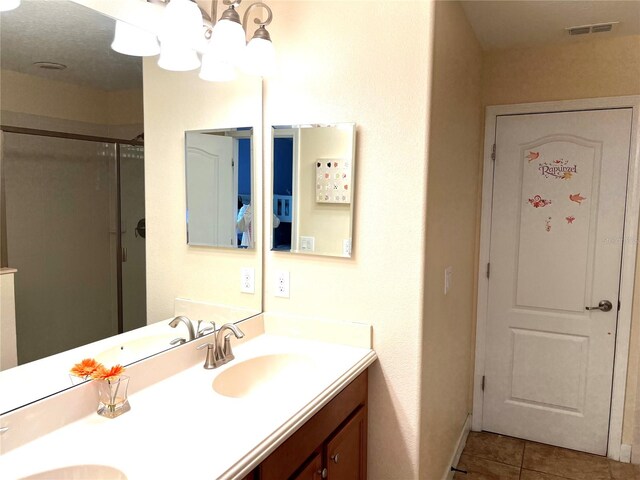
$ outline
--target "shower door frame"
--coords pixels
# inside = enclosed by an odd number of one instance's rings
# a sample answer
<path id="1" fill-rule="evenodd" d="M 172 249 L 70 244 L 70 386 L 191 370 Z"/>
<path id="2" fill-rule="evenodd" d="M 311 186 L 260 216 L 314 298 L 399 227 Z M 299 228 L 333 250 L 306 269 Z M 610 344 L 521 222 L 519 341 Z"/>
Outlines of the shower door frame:
<path id="1" fill-rule="evenodd" d="M 116 211 L 118 219 L 116 223 L 116 267 L 117 283 L 116 287 L 117 299 L 118 333 L 119 334 L 124 332 L 123 294 L 122 289 L 123 280 L 122 275 L 122 262 L 123 258 L 122 241 L 122 225 L 120 219 L 122 215 L 121 208 L 122 204 L 121 195 L 121 174 L 120 161 L 121 145 L 140 146 L 144 146 L 144 141 L 133 140 L 129 140 L 114 138 L 70 133 L 4 125 L 0 125 L 0 135 L 7 133 L 59 138 L 73 140 L 114 144 L 116 149 L 115 153 L 116 177 Z"/>

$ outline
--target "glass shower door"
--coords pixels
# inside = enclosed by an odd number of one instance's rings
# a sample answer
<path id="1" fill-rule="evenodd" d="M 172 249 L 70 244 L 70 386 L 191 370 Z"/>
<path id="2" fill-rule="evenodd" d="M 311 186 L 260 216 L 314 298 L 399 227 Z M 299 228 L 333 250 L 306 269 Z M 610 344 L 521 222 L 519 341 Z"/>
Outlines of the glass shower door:
<path id="1" fill-rule="evenodd" d="M 135 329 L 146 325 L 146 298 L 145 215 L 144 162 L 144 148 L 140 146 L 120 145 L 120 186 L 122 238 L 122 314 L 124 331 Z"/>
<path id="2" fill-rule="evenodd" d="M 15 276 L 16 328 L 19 365 L 31 361 L 113 335 L 118 333 L 117 292 L 117 278 L 113 270 L 117 225 L 117 209 L 112 186 L 117 177 L 116 166 L 116 146 L 113 144 L 4 132 L 2 146 L 2 168 L 5 220 L 2 235 L 5 244 L 7 265 L 18 270 Z"/>

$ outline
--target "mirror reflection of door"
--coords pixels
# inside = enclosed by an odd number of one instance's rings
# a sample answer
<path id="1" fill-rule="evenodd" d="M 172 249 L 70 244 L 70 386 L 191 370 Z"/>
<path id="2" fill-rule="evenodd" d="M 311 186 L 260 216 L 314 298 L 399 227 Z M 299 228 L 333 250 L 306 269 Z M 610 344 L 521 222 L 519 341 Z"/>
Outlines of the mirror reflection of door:
<path id="1" fill-rule="evenodd" d="M 247 128 L 215 130 L 189 131 L 185 133 L 185 144 L 187 244 L 195 246 L 204 246 L 234 248 L 254 248 L 253 213 L 251 190 L 251 170 L 252 128 Z"/>

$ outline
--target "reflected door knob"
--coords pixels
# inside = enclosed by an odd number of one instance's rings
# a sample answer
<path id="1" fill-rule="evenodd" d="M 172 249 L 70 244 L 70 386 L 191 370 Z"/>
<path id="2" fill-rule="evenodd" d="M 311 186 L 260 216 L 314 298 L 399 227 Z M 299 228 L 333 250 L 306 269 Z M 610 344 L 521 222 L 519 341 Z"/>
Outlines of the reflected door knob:
<path id="1" fill-rule="evenodd" d="M 317 472 L 321 477 L 323 479 L 327 478 L 328 472 L 327 468 L 323 468 Z"/>
<path id="2" fill-rule="evenodd" d="M 607 300 L 603 300 L 599 302 L 598 306 L 594 307 L 585 307 L 586 310 L 601 310 L 599 311 L 607 312 L 611 311 L 613 307 L 611 302 Z"/>

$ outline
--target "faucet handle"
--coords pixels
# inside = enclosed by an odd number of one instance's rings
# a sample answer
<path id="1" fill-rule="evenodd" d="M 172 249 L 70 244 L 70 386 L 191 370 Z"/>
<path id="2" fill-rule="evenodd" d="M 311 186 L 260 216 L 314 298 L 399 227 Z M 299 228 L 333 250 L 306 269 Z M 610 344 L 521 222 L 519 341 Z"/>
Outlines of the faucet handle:
<path id="1" fill-rule="evenodd" d="M 206 326 L 201 329 L 201 324 L 205 321 L 201 320 L 198 320 L 197 323 L 196 334 L 196 338 L 199 338 L 212 332 L 215 331 L 215 322 L 211 321 L 210 323 L 213 325 Z"/>
<path id="2" fill-rule="evenodd" d="M 223 348 L 222 355 L 226 362 L 233 360 L 235 357 L 232 352 L 230 341 L 230 334 L 229 334 L 224 337 L 224 344 Z"/>
<path id="3" fill-rule="evenodd" d="M 205 343 L 197 347 L 197 351 L 202 349 L 207 348 L 207 352 L 205 362 L 203 368 L 207 369 L 211 369 L 216 368 L 215 349 L 215 343 Z"/>

